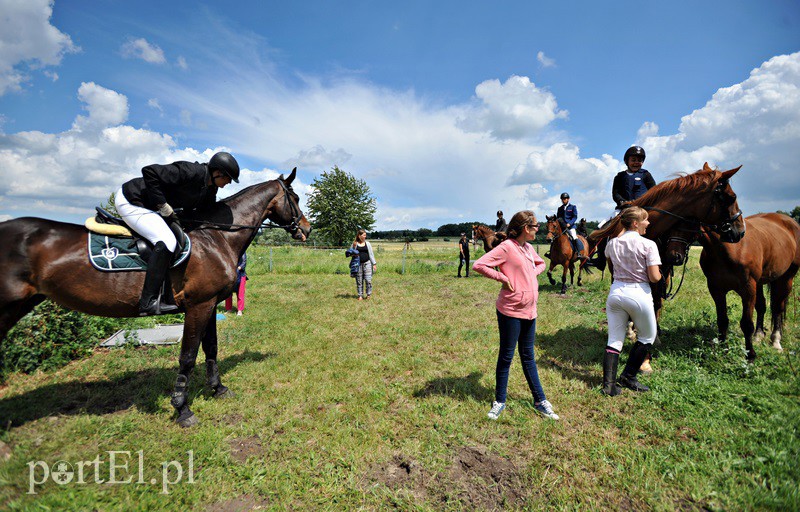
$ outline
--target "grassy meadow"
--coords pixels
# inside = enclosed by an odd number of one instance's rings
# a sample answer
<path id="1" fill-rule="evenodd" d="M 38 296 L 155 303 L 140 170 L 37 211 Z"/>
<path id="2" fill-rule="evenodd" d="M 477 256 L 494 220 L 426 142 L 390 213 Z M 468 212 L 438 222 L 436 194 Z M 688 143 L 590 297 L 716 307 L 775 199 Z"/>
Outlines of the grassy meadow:
<path id="1" fill-rule="evenodd" d="M 189 430 L 176 426 L 169 398 L 176 377 L 178 346 L 107 349 L 55 371 L 10 375 L 0 392 L 0 507 L 12 510 L 448 510 L 800 510 L 800 396 L 797 291 L 790 298 L 781 354 L 759 341 L 756 362 L 747 365 L 738 321 L 741 309 L 739 297 L 728 296 L 732 335 L 728 342 L 717 342 L 714 310 L 694 249 L 679 296 L 666 304 L 654 375 L 641 377 L 653 392 L 609 398 L 599 394 L 606 332 L 603 308 L 610 281 L 596 272 L 563 296 L 541 276 L 536 351 L 543 387 L 561 420 L 556 422 L 537 416 L 517 358 L 510 375 L 508 408 L 496 423 L 485 418 L 493 398 L 497 337 L 494 303 L 500 284 L 473 274 L 469 279 L 456 279 L 457 240 L 410 244 L 374 243 L 378 263 L 372 300 L 358 302 L 343 250 L 255 247 L 250 250 L 246 314 L 219 322 L 219 363 L 223 381 L 237 396 L 228 400 L 213 399 L 206 388 L 202 352 L 190 386 L 191 405 L 201 424 Z"/>

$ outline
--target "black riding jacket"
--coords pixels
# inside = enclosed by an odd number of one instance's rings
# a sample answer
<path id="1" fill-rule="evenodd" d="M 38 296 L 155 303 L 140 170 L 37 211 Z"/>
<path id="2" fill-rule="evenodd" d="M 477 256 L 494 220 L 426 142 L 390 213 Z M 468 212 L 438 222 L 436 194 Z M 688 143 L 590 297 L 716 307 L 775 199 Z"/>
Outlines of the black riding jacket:
<path id="1" fill-rule="evenodd" d="M 640 197 L 656 184 L 650 172 L 645 169 L 639 171 L 630 175 L 626 171 L 622 171 L 617 174 L 614 179 L 612 189 L 612 195 L 613 199 L 617 204 L 617 208 L 621 207 L 623 201 L 632 201 Z"/>
<path id="2" fill-rule="evenodd" d="M 155 211 L 162 205 L 167 203 L 174 208 L 182 208 L 186 210 L 197 209 L 201 210 L 209 208 L 215 204 L 218 187 L 214 185 L 209 185 L 210 173 L 206 164 L 179 161 L 171 164 L 163 165 L 155 164 L 147 166 L 142 169 L 142 177 L 133 179 L 123 184 L 122 189 L 124 195 L 131 204 Z"/>

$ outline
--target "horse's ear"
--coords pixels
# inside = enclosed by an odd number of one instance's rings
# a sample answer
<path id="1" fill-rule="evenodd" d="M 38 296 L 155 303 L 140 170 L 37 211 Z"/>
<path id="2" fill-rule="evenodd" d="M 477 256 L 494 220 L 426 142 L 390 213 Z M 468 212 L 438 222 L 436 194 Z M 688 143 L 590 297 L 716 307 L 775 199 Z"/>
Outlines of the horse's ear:
<path id="1" fill-rule="evenodd" d="M 705 162 L 703 168 L 704 171 L 712 171 L 713 169 L 709 166 L 707 162 Z"/>
<path id="2" fill-rule="evenodd" d="M 740 166 L 722 173 L 722 180 L 728 180 L 742 168 L 741 164 Z"/>
<path id="3" fill-rule="evenodd" d="M 282 174 L 280 174 L 278 178 L 278 179 L 283 181 L 284 179 L 284 175 Z"/>
<path id="4" fill-rule="evenodd" d="M 295 166 L 288 178 L 287 177 L 284 181 L 286 185 L 290 185 L 293 181 L 295 179 L 296 175 L 297 168 Z"/>

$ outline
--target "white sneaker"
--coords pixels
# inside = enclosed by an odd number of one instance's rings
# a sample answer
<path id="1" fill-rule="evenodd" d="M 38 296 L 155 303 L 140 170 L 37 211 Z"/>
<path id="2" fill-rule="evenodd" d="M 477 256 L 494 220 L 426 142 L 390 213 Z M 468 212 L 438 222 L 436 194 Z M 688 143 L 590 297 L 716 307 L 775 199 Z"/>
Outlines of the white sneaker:
<path id="1" fill-rule="evenodd" d="M 540 414 L 548 418 L 555 420 L 559 420 L 560 418 L 553 410 L 552 406 L 548 400 L 545 400 L 537 404 L 534 405 L 535 410 Z"/>
<path id="2" fill-rule="evenodd" d="M 488 418 L 493 420 L 497 420 L 500 415 L 505 407 L 505 403 L 500 403 L 493 400 L 492 409 L 487 413 Z"/>
<path id="3" fill-rule="evenodd" d="M 242 311 L 238 311 L 237 314 L 237 316 L 242 316 L 243 312 L 242 314 Z"/>

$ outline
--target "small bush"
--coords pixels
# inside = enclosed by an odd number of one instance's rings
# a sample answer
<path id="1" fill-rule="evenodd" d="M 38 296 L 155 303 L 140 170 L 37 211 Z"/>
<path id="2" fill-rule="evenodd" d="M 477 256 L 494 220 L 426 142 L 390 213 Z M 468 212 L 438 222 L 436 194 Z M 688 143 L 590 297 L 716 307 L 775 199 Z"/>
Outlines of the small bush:
<path id="1" fill-rule="evenodd" d="M 28 373 L 40 368 L 46 370 L 60 367 L 72 360 L 87 356 L 98 343 L 119 328 L 119 320 L 106 318 L 94 317 L 68 310 L 48 300 L 38 306 L 12 329 L 4 343 L 0 348 L 0 376 L 10 371 L 20 371 Z"/>

